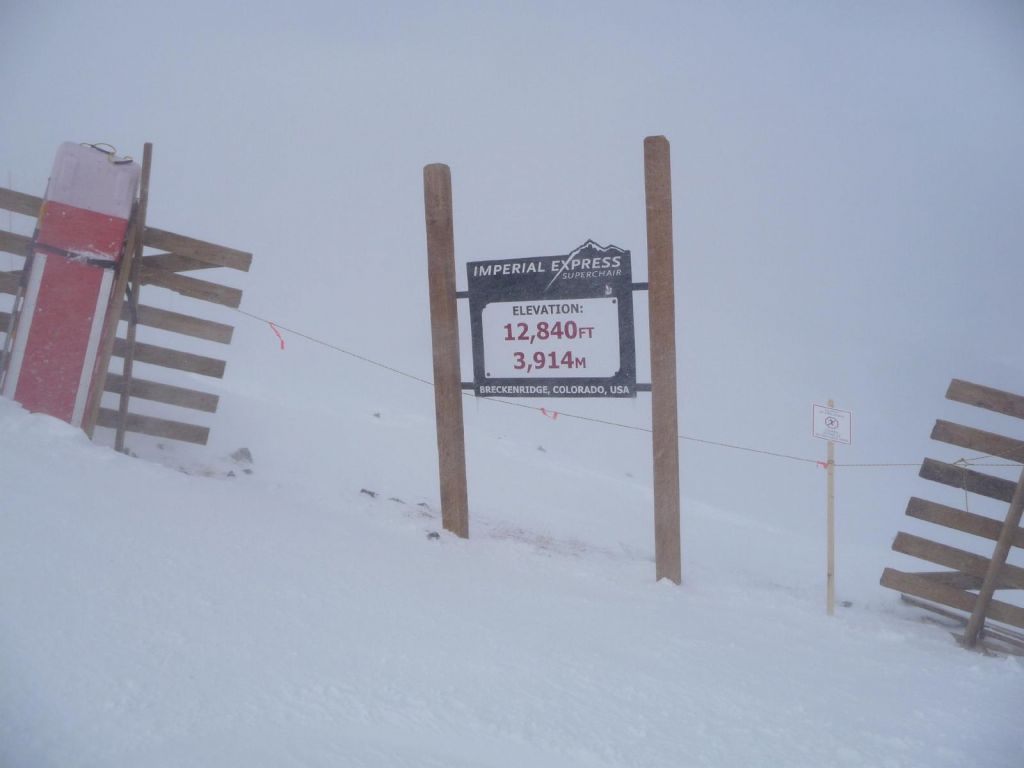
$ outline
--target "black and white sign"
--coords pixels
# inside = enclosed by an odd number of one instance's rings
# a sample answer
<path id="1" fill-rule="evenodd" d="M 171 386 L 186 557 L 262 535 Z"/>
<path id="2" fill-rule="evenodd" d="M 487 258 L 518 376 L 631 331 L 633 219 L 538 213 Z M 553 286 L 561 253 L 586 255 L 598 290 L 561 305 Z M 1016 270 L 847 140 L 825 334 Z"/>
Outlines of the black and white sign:
<path id="1" fill-rule="evenodd" d="M 614 246 L 602 247 L 590 240 L 568 255 L 467 263 L 474 369 L 474 390 L 479 396 L 526 397 L 634 397 L 636 390 L 635 354 L 630 253 Z"/>
<path id="2" fill-rule="evenodd" d="M 852 412 L 814 404 L 813 409 L 813 435 L 818 438 L 846 444 L 850 444 L 852 440 Z"/>

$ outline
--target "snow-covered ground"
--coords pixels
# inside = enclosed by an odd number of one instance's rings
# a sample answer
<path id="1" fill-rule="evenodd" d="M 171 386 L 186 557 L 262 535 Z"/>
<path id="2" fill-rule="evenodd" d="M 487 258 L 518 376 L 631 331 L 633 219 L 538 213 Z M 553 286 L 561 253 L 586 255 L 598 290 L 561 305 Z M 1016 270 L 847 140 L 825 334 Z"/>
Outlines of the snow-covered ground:
<path id="1" fill-rule="evenodd" d="M 1021 660 L 971 654 L 880 587 L 860 587 L 852 604 L 824 615 L 821 539 L 780 518 L 684 503 L 684 586 L 653 582 L 649 480 L 642 460 L 635 469 L 592 448 L 601 425 L 555 421 L 518 409 L 497 430 L 469 400 L 467 416 L 471 461 L 472 538 L 466 542 L 439 531 L 429 387 L 382 381 L 372 395 L 317 408 L 286 403 L 270 408 L 255 391 L 230 394 L 220 428 L 250 441 L 254 464 L 206 455 L 213 478 L 176 470 L 174 449 L 144 448 L 164 463 L 119 455 L 61 423 L 0 400 L 0 665 L 0 766 L 715 766 L 1015 767 L 1024 759 L 1019 717 L 1024 675 Z M 862 585 L 878 580 L 873 558 L 846 553 L 845 579 Z M 204 453 L 190 452 L 191 471 L 201 471 Z"/>

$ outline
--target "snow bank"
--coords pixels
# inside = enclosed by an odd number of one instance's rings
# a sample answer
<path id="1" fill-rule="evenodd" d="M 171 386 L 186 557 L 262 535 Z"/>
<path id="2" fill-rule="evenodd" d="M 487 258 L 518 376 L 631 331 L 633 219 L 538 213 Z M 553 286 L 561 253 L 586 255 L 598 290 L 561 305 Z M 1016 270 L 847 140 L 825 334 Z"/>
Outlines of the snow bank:
<path id="1" fill-rule="evenodd" d="M 253 476 L 199 478 L 91 445 L 73 428 L 0 400 L 0 485 L 0 764 L 14 766 L 714 766 L 1018 767 L 1024 755 L 1019 719 L 1024 677 L 1021 661 L 970 654 L 894 601 L 853 606 L 828 619 L 819 589 L 803 582 L 803 561 L 817 562 L 817 544 L 735 515 L 692 506 L 688 523 L 718 556 L 690 552 L 683 587 L 652 583 L 653 563 L 639 538 L 615 547 L 608 532 L 570 537 L 533 517 L 518 518 L 491 493 L 488 504 L 505 515 L 480 515 L 470 541 L 428 535 L 440 528 L 434 504 L 415 497 L 360 493 L 358 477 L 282 476 L 257 462 Z M 410 465 L 412 482 L 431 473 L 420 452 L 401 453 L 429 439 L 429 423 L 352 416 L 366 451 L 390 444 L 396 466 Z M 636 497 L 638 481 L 625 476 L 583 485 L 575 506 L 601 508 L 601 496 Z M 494 442 L 488 461 L 542 462 L 542 452 Z M 771 565 L 752 541 L 777 548 Z"/>

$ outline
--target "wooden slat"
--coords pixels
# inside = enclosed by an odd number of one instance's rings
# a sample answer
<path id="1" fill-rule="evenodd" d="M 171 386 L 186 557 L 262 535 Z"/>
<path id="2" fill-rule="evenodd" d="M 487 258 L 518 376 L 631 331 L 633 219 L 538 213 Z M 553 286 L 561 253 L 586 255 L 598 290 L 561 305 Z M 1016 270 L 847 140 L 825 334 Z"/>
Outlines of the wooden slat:
<path id="1" fill-rule="evenodd" d="M 973 611 L 977 596 L 971 593 L 933 582 L 914 574 L 902 572 L 894 569 L 886 568 L 879 582 L 885 587 L 957 609 L 969 613 Z M 1004 602 L 993 600 L 989 606 L 988 618 L 1018 627 L 1024 628 L 1024 609 Z"/>
<path id="2" fill-rule="evenodd" d="M 185 256 L 217 266 L 246 271 L 250 269 L 253 254 L 151 227 L 146 227 L 143 240 L 144 245 Z"/>
<path id="3" fill-rule="evenodd" d="M 207 264 L 212 267 L 226 267 L 243 271 L 249 271 L 253 254 L 152 227 L 146 226 L 143 241 L 144 245 L 172 252 L 176 255 L 193 259 Z M 0 208 L 22 214 L 37 217 L 42 204 L 42 198 L 8 189 L 0 188 Z"/>
<path id="4" fill-rule="evenodd" d="M 187 271 L 218 268 L 220 265 L 207 262 L 174 253 L 162 253 L 142 257 L 141 264 L 144 266 L 169 272 L 182 272 Z"/>
<path id="5" fill-rule="evenodd" d="M 141 434 L 203 445 L 207 444 L 209 433 L 209 428 L 191 424 L 131 413 L 127 413 L 125 431 Z M 118 411 L 107 408 L 99 408 L 96 426 L 116 429 L 118 420 Z"/>
<path id="6" fill-rule="evenodd" d="M 0 293 L 16 295 L 20 281 L 21 271 L 16 272 L 0 272 Z"/>
<path id="7" fill-rule="evenodd" d="M 947 399 L 979 407 L 1015 417 L 1024 419 L 1024 396 L 1019 395 L 960 380 L 953 379 L 946 394 Z"/>
<path id="8" fill-rule="evenodd" d="M 907 604 L 927 610 L 945 618 L 950 619 L 962 625 L 967 623 L 966 617 L 946 610 L 934 604 L 903 594 L 900 598 Z M 983 635 L 993 637 L 1006 642 L 1010 642 L 1020 645 L 1024 642 L 1024 633 L 1005 627 L 986 627 Z M 926 576 L 929 574 L 913 574 L 919 576 Z"/>
<path id="9" fill-rule="evenodd" d="M 966 488 L 966 491 L 1009 503 L 1017 484 L 1012 481 L 982 473 L 959 466 L 928 458 L 923 463 L 919 473 L 920 477 L 957 488 Z"/>
<path id="10" fill-rule="evenodd" d="M 138 308 L 138 324 L 225 344 L 230 344 L 234 328 L 229 325 L 141 304 Z M 129 307 L 123 307 L 120 319 L 129 320 L 130 311 Z"/>
<path id="11" fill-rule="evenodd" d="M 1024 457 L 1024 442 L 997 434 L 973 428 L 942 420 L 937 420 L 931 434 L 931 439 L 965 448 L 990 456 L 997 456 L 1015 462 L 1020 462 Z"/>
<path id="12" fill-rule="evenodd" d="M 199 374 L 222 379 L 225 369 L 225 361 L 192 353 L 184 352 L 146 343 L 135 343 L 135 361 Z M 113 344 L 113 356 L 123 357 L 126 351 L 126 341 L 118 337 Z"/>
<path id="13" fill-rule="evenodd" d="M 953 571 L 944 571 L 940 572 L 923 572 L 914 574 L 934 582 L 960 589 L 977 591 L 981 586 L 984 578 Z M 1008 589 L 1017 588 L 1001 577 L 996 589 Z"/>
<path id="14" fill-rule="evenodd" d="M 230 344 L 233 336 L 233 326 L 145 305 L 140 305 L 138 319 L 139 324 L 224 344 Z M 18 277 L 9 273 L 0 272 L 0 293 L 15 294 L 18 286 Z M 122 307 L 121 320 L 128 320 L 128 308 Z M 0 326 L 1 331 L 6 326 Z"/>
<path id="15" fill-rule="evenodd" d="M 240 289 L 226 287 L 218 284 L 157 269 L 143 268 L 141 272 L 142 284 L 162 287 L 188 297 L 210 302 L 233 308 L 237 308 L 241 304 L 242 293 Z"/>
<path id="16" fill-rule="evenodd" d="M 895 551 L 912 556 L 983 579 L 989 567 L 989 559 L 954 547 L 930 541 L 920 537 L 901 532 L 896 537 L 891 548 Z M 1000 574 L 1000 583 L 1005 584 L 1007 588 L 1020 589 L 1024 588 L 1024 568 L 1004 564 Z"/>
<path id="17" fill-rule="evenodd" d="M 8 210 L 17 213 L 34 217 L 38 217 L 39 211 L 42 205 L 42 198 L 32 195 L 0 187 L 0 209 Z"/>
<path id="18" fill-rule="evenodd" d="M 7 231 L 0 230 L 0 251 L 10 253 L 24 257 L 28 256 L 31 248 L 32 238 Z"/>
<path id="19" fill-rule="evenodd" d="M 942 571 L 940 572 L 920 572 L 913 574 L 929 581 L 940 584 L 963 590 L 977 590 L 982 584 L 982 577 L 975 576 L 955 571 Z"/>
<path id="20" fill-rule="evenodd" d="M 998 643 L 998 652 L 1020 655 L 1024 652 L 1024 637 L 1021 633 L 1004 626 L 989 625 L 984 628 L 982 639 L 991 643 Z M 948 610 L 930 602 L 922 600 L 903 594 L 901 598 L 903 602 L 930 612 L 945 619 L 964 626 L 968 620 L 960 614 Z M 962 635 L 954 632 L 953 636 L 963 643 Z M 944 621 L 934 620 L 938 623 L 945 625 Z M 914 574 L 920 576 L 926 576 L 929 574 Z"/>
<path id="21" fill-rule="evenodd" d="M 902 594 L 900 599 L 904 602 L 915 607 L 922 608 L 942 617 L 953 621 L 962 626 L 966 625 L 967 618 L 961 614 L 953 612 L 933 603 L 916 598 L 906 594 Z M 932 574 L 919 573 L 914 575 L 922 577 L 927 577 Z M 1006 631 L 1011 632 L 1014 630 L 1007 630 Z"/>
<path id="22" fill-rule="evenodd" d="M 174 273 L 197 270 L 216 269 L 219 265 L 172 253 L 163 253 L 143 257 L 141 262 L 143 266 Z M 24 257 L 28 256 L 31 248 L 32 238 L 3 230 L 0 230 L 0 251 L 10 253 Z"/>
<path id="23" fill-rule="evenodd" d="M 892 543 L 892 551 L 908 555 L 978 577 L 983 578 L 989 561 L 983 557 L 952 547 L 934 542 L 911 534 L 899 532 Z"/>
<path id="24" fill-rule="evenodd" d="M 216 412 L 219 402 L 219 395 L 132 377 L 131 397 L 149 400 L 211 413 Z M 120 394 L 124 391 L 124 377 L 118 374 L 109 373 L 106 380 L 105 391 Z"/>
<path id="25" fill-rule="evenodd" d="M 966 633 L 951 632 L 952 637 L 962 646 L 969 649 L 977 649 L 979 645 L 981 649 L 986 655 L 1005 655 L 1024 656 L 1024 644 L 1010 638 L 997 630 L 993 632 L 992 625 L 986 624 L 973 643 L 969 642 Z"/>
<path id="26" fill-rule="evenodd" d="M 141 362 L 151 362 L 155 365 L 221 378 L 224 374 L 224 361 L 210 357 L 167 349 L 150 344 L 135 344 L 135 359 Z M 218 395 L 138 379 L 133 379 L 132 396 L 169 403 L 176 406 L 214 413 L 217 409 Z M 109 373 L 106 377 L 106 392 L 121 392 L 120 376 Z M 10 312 L 0 311 L 0 334 L 6 333 L 10 317 Z M 123 356 L 125 340 L 119 338 L 114 347 L 114 354 L 119 357 Z M 176 365 L 166 365 L 164 360 L 171 362 Z M 142 311 L 138 313 L 141 325 Z M 142 356 L 138 356 L 141 347 Z"/>
<path id="27" fill-rule="evenodd" d="M 909 516 L 995 541 L 999 538 L 1004 523 L 997 520 L 973 513 L 966 512 L 956 508 L 918 498 L 913 496 L 908 503 L 906 514 Z M 1024 528 L 1017 528 L 1013 546 L 1024 548 Z"/>

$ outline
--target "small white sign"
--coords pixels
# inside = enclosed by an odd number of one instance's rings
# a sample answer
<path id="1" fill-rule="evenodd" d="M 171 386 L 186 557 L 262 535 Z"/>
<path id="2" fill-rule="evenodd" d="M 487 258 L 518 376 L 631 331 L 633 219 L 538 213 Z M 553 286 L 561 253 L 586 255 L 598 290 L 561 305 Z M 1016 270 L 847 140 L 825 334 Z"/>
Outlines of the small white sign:
<path id="1" fill-rule="evenodd" d="M 813 436 L 822 439 L 847 444 L 852 442 L 852 412 L 814 404 L 813 409 Z"/>

